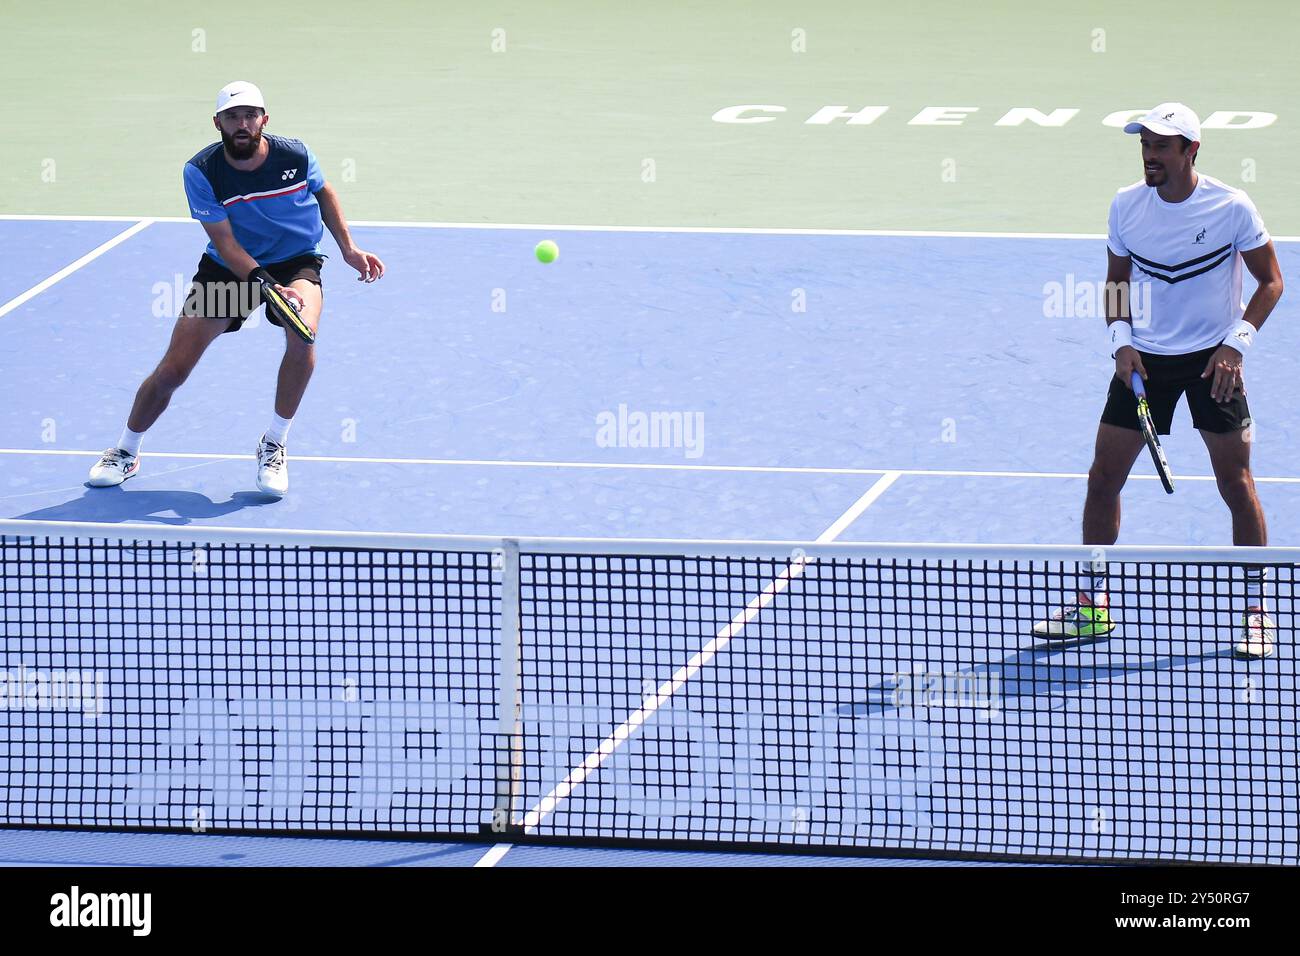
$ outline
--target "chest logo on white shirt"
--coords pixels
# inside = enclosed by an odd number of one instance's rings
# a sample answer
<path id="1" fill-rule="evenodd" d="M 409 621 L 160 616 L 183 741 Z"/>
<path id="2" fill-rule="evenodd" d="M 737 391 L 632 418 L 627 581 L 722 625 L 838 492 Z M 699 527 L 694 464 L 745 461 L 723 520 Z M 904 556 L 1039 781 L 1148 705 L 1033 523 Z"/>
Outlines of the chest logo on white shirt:
<path id="1" fill-rule="evenodd" d="M 1195 236 L 1194 244 L 1200 245 L 1204 243 L 1204 241 L 1206 234 L 1206 229 L 1202 228 L 1199 233 Z"/>
<path id="2" fill-rule="evenodd" d="M 284 171 L 282 175 L 282 180 L 291 180 L 295 177 L 298 170 L 296 168 L 290 169 Z"/>

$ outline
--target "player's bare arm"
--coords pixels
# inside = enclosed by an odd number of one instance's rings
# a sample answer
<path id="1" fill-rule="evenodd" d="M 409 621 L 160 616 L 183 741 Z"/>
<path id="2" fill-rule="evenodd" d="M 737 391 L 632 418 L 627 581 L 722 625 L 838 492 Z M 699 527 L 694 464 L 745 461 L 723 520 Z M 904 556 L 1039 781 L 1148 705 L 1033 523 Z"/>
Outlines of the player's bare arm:
<path id="1" fill-rule="evenodd" d="M 1257 331 L 1261 328 L 1283 293 L 1283 280 L 1273 243 L 1270 241 L 1261 247 L 1241 253 L 1242 260 L 1258 284 L 1241 319 Z M 1207 364 L 1202 379 L 1214 375 L 1211 392 L 1216 401 L 1225 402 L 1242 387 L 1244 351 L 1250 346 L 1244 339 L 1233 337 L 1229 340 L 1239 342 L 1239 348 L 1226 343 L 1218 348 Z"/>
<path id="2" fill-rule="evenodd" d="M 1111 335 L 1111 342 L 1120 346 L 1114 352 L 1116 377 L 1131 389 L 1131 373 L 1136 370 L 1145 381 L 1146 375 L 1139 353 L 1131 345 L 1118 343 L 1131 342 L 1130 282 L 1132 267 L 1131 256 L 1120 256 L 1107 249 L 1108 260 L 1106 284 L 1107 294 L 1105 298 L 1106 319 Z M 1116 328 L 1114 323 L 1124 323 L 1128 328 Z"/>
<path id="3" fill-rule="evenodd" d="M 384 264 L 376 255 L 358 248 L 353 241 L 337 195 L 328 182 L 316 195 L 320 207 L 322 220 L 338 245 L 345 261 L 359 273 L 358 281 L 372 282 L 382 277 L 385 270 Z"/>

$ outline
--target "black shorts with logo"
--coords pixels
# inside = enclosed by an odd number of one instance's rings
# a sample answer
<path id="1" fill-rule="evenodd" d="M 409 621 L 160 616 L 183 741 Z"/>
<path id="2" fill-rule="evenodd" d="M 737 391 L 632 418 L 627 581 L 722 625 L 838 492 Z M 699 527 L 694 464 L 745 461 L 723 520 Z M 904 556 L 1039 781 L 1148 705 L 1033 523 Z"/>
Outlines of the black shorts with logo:
<path id="1" fill-rule="evenodd" d="M 1138 352 L 1148 376 L 1145 384 L 1150 412 L 1158 433 L 1165 436 L 1170 433 L 1174 411 L 1181 396 L 1186 393 L 1195 429 L 1215 433 L 1225 433 L 1240 430 L 1248 425 L 1250 416 L 1244 388 L 1224 403 L 1216 402 L 1211 395 L 1213 376 L 1201 377 L 1211 357 L 1217 350 L 1218 346 L 1183 355 L 1160 355 Z M 1139 431 L 1135 396 L 1127 384 L 1112 376 L 1107 401 L 1101 417 L 1103 423 Z"/>
<path id="2" fill-rule="evenodd" d="M 262 304 L 260 288 L 257 283 L 241 280 L 232 272 L 205 253 L 201 258 L 182 309 L 182 315 L 229 321 L 225 333 L 239 330 L 248 316 Z M 295 280 L 304 279 L 318 286 L 322 286 L 320 272 L 325 258 L 315 254 L 305 254 L 282 262 L 262 265 L 279 284 L 287 286 Z M 267 318 L 275 325 L 281 324 L 268 314 Z"/>

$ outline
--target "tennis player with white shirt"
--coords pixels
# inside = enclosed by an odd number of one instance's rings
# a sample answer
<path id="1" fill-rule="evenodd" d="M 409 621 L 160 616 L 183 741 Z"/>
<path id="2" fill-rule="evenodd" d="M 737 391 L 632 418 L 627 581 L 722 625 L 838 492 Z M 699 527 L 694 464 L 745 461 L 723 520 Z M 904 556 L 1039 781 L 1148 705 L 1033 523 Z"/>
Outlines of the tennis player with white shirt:
<path id="1" fill-rule="evenodd" d="M 219 91 L 213 121 L 222 139 L 197 153 L 184 167 L 184 183 L 192 217 L 200 222 L 210 239 L 163 359 L 139 389 L 118 446 L 107 450 L 91 469 L 88 484 L 101 487 L 118 485 L 137 473 L 143 433 L 155 423 L 212 342 L 223 333 L 237 331 L 262 302 L 258 277 L 275 286 L 282 295 L 295 301 L 304 324 L 315 333 L 323 305 L 320 271 L 325 258 L 319 249 L 324 227 L 329 227 L 346 262 L 358 271 L 360 280 L 370 282 L 382 277 L 385 268 L 379 258 L 354 246 L 336 194 L 324 178 L 311 150 L 301 141 L 262 133 L 269 120 L 261 91 L 251 83 L 236 80 Z M 279 369 L 273 419 L 257 445 L 257 487 L 265 493 L 281 497 L 288 491 L 287 435 L 315 366 L 315 346 L 286 328 L 286 350 Z"/>
<path id="2" fill-rule="evenodd" d="M 1123 129 L 1140 137 L 1145 180 L 1118 190 L 1109 213 L 1107 288 L 1119 294 L 1106 296 L 1108 351 L 1116 363 L 1089 473 L 1083 520 L 1083 544 L 1105 546 L 1117 541 L 1120 525 L 1120 493 L 1144 445 L 1130 382 L 1134 370 L 1143 378 L 1152 417 L 1159 434 L 1169 434 L 1176 405 L 1185 393 L 1194 424 L 1206 445 L 1220 494 L 1231 512 L 1234 545 L 1263 547 L 1267 542 L 1266 526 L 1250 467 L 1250 418 L 1243 378 L 1243 360 L 1253 349 L 1256 335 L 1283 293 L 1283 281 L 1270 236 L 1246 193 L 1195 171 L 1201 135 L 1196 113 L 1180 103 L 1165 103 Z M 1034 634 L 1057 642 L 1104 636 L 1116 627 L 1110 616 L 1105 572 L 1086 566 L 1080 570 L 1090 585 L 1078 593 L 1077 601 L 1034 627 Z M 1234 651 L 1241 657 L 1258 658 L 1273 654 L 1275 625 L 1269 617 L 1264 568 L 1248 566 L 1241 627 Z M 1248 305 L 1242 305 L 1242 262 L 1259 284 Z M 1130 301 L 1148 304 L 1130 314 Z"/>

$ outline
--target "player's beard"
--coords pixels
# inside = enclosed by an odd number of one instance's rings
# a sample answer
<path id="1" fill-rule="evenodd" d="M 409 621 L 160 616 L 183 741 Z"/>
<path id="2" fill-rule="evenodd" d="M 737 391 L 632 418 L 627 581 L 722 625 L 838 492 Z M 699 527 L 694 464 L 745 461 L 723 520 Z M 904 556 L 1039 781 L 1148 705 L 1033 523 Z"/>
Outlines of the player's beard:
<path id="1" fill-rule="evenodd" d="M 260 130 L 249 134 L 246 140 L 238 141 L 223 129 L 221 133 L 223 145 L 226 151 L 233 159 L 240 160 L 250 159 L 255 155 L 260 144 L 261 136 Z"/>

